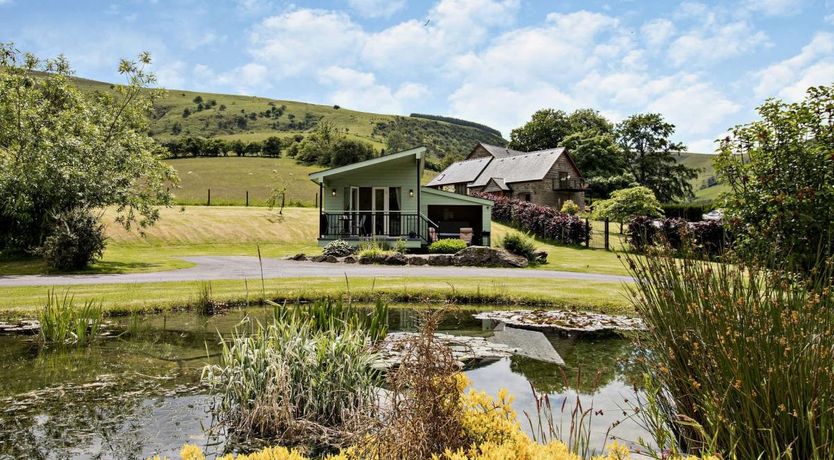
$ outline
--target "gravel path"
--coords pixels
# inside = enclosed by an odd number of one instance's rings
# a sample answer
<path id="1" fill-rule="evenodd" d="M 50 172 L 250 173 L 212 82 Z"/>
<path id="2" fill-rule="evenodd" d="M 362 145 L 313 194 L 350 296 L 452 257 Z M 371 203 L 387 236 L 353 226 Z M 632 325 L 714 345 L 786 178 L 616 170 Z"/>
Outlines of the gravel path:
<path id="1" fill-rule="evenodd" d="M 632 282 L 632 278 L 626 276 L 529 269 L 429 266 L 398 266 L 320 263 L 291 261 L 276 259 L 263 259 L 263 277 L 269 278 L 340 277 L 440 277 L 474 277 L 568 279 L 610 282 Z M 197 265 L 189 268 L 169 271 L 145 273 L 77 275 L 18 275 L 0 276 L 0 287 L 19 286 L 165 282 L 176 281 L 259 279 L 261 275 L 257 257 L 241 256 L 196 256 L 183 258 Z"/>

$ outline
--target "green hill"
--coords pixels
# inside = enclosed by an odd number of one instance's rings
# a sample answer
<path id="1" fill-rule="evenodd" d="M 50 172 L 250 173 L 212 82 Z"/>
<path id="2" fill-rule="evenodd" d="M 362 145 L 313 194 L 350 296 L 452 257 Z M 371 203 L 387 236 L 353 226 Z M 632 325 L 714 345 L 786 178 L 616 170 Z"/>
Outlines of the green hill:
<path id="1" fill-rule="evenodd" d="M 356 111 L 345 108 L 250 96 L 206 93 L 181 90 L 167 90 L 155 105 L 151 125 L 151 135 L 162 142 L 183 136 L 197 136 L 229 140 L 260 141 L 271 136 L 289 138 L 304 134 L 315 128 L 318 123 L 326 121 L 350 137 L 365 141 L 373 145 L 377 151 L 383 150 L 387 136 L 397 133 L 399 144 L 410 146 L 425 145 L 435 162 L 439 162 L 447 155 L 457 158 L 469 152 L 478 141 L 504 146 L 507 142 L 493 129 L 476 123 L 444 117 L 426 118 L 426 115 L 404 116 L 379 114 Z M 107 83 L 77 78 L 77 85 L 84 91 L 109 91 L 115 86 Z"/>
<path id="2" fill-rule="evenodd" d="M 695 195 L 693 202 L 711 201 L 718 198 L 720 194 L 728 190 L 728 187 L 724 184 L 719 183 L 713 162 L 716 156 L 714 154 L 694 153 L 688 152 L 676 157 L 679 163 L 691 168 L 695 168 L 699 170 L 698 176 L 694 179 L 690 181 Z"/>

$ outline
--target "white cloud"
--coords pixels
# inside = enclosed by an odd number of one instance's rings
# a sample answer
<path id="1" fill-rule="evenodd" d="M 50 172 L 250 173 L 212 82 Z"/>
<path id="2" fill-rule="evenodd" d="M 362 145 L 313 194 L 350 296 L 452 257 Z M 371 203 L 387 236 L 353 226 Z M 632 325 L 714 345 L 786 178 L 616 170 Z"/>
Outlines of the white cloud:
<path id="1" fill-rule="evenodd" d="M 804 7 L 805 0 L 746 0 L 745 6 L 749 11 L 760 12 L 772 16 L 795 15 Z"/>
<path id="2" fill-rule="evenodd" d="M 649 46 L 654 47 L 658 47 L 666 43 L 668 39 L 672 37 L 676 30 L 674 23 L 667 19 L 655 19 L 645 23 L 641 28 L 641 32 Z"/>
<path id="3" fill-rule="evenodd" d="M 726 23 L 717 23 L 714 19 L 710 19 L 702 26 L 694 29 L 682 35 L 673 41 L 669 49 L 669 55 L 673 65 L 689 67 L 710 64 L 740 55 L 769 44 L 767 35 L 763 32 L 757 31 L 747 21 L 737 21 Z"/>
<path id="4" fill-rule="evenodd" d="M 825 16 L 824 20 L 829 24 L 834 25 L 834 14 L 830 14 L 826 16 Z"/>
<path id="5" fill-rule="evenodd" d="M 350 7 L 359 12 L 362 16 L 374 18 L 377 17 L 388 17 L 400 10 L 405 6 L 405 0 L 347 0 Z"/>
<path id="6" fill-rule="evenodd" d="M 796 55 L 788 59 L 769 66 L 764 69 L 754 73 L 754 78 L 758 81 L 754 89 L 755 96 L 760 99 L 773 96 L 794 100 L 802 99 L 808 86 L 834 83 L 834 33 L 817 33 L 809 43 Z"/>
<path id="7" fill-rule="evenodd" d="M 727 97 L 707 83 L 701 82 L 697 76 L 689 74 L 680 77 L 673 88 L 660 94 L 646 107 L 648 111 L 662 113 L 664 117 L 675 125 L 680 133 L 689 136 L 709 134 L 722 127 L 722 122 L 729 116 L 739 111 L 741 106 Z"/>
<path id="8" fill-rule="evenodd" d="M 336 88 L 329 95 L 329 102 L 353 109 L 385 113 L 403 113 L 406 103 L 427 96 L 430 90 L 424 85 L 411 82 L 403 83 L 395 92 L 388 86 L 377 83 L 375 74 L 339 66 L 331 66 L 319 73 L 318 80 L 324 84 Z"/>
<path id="9" fill-rule="evenodd" d="M 357 50 L 365 39 L 364 31 L 344 13 L 331 11 L 302 9 L 267 18 L 257 25 L 251 35 L 252 47 L 250 51 L 258 63 L 270 66 L 270 71 L 278 75 L 289 76 L 317 70 L 324 63 L 332 65 L 348 65 L 355 60 Z"/>

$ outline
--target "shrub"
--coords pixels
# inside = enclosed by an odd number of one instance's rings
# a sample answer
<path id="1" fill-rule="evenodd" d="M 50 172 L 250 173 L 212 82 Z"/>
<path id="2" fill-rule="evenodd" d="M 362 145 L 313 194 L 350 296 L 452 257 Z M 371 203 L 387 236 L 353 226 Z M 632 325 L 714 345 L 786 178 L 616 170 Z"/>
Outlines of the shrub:
<path id="1" fill-rule="evenodd" d="M 675 218 L 659 219 L 643 216 L 636 216 L 629 221 L 626 237 L 627 242 L 638 252 L 644 251 L 649 247 L 661 242 L 669 245 L 671 249 L 678 251 L 682 249 L 691 250 L 699 255 L 715 257 L 721 254 L 733 244 L 732 236 L 719 221 L 702 221 L 689 223 L 682 219 Z"/>
<path id="2" fill-rule="evenodd" d="M 323 249 L 323 255 L 328 256 L 340 257 L 344 257 L 356 253 L 356 248 L 352 245 L 345 241 L 341 240 L 336 240 L 328 243 Z"/>
<path id="3" fill-rule="evenodd" d="M 690 221 L 701 221 L 703 215 L 715 209 L 715 208 L 711 202 L 709 203 L 693 204 L 689 203 L 683 204 L 662 204 L 663 215 L 668 218 L 681 218 Z"/>
<path id="4" fill-rule="evenodd" d="M 725 458 L 769 458 L 834 459 L 834 367 L 834 296 L 830 295 L 834 271 L 831 262 L 817 265 L 818 276 L 805 280 L 792 273 L 744 264 L 720 264 L 694 259 L 675 259 L 671 253 L 652 250 L 648 257 L 629 256 L 628 265 L 636 284 L 628 289 L 631 301 L 648 328 L 640 338 L 641 362 L 659 390 L 658 398 L 666 420 L 681 446 L 690 452 L 717 451 Z M 769 267 L 790 259 L 790 254 L 774 252 Z"/>
<path id="5" fill-rule="evenodd" d="M 499 245 L 511 253 L 517 255 L 524 257 L 531 262 L 536 260 L 536 249 L 534 240 L 527 235 L 519 232 L 511 232 L 506 235 L 499 241 Z"/>
<path id="6" fill-rule="evenodd" d="M 82 269 L 101 257 L 105 248 L 104 226 L 88 211 L 77 209 L 56 216 L 55 225 L 38 252 L 44 257 L 49 267 L 58 270 L 75 270 Z"/>
<path id="7" fill-rule="evenodd" d="M 615 191 L 611 194 L 611 198 L 594 202 L 592 215 L 598 220 L 607 219 L 616 222 L 623 222 L 635 216 L 642 216 L 659 217 L 663 215 L 660 204 L 650 188 L 643 186 L 637 186 Z"/>
<path id="8" fill-rule="evenodd" d="M 562 213 L 570 215 L 575 215 L 579 213 L 580 209 L 576 203 L 571 200 L 568 200 L 563 203 L 561 210 Z"/>
<path id="9" fill-rule="evenodd" d="M 432 243 L 429 247 L 429 252 L 437 254 L 454 254 L 467 247 L 466 242 L 460 239 L 453 239 L 441 239 Z"/>
<path id="10" fill-rule="evenodd" d="M 584 244 L 590 235 L 590 225 L 586 225 L 579 217 L 562 213 L 552 208 L 531 203 L 488 194 L 477 194 L 477 196 L 493 201 L 492 216 L 493 220 L 510 225 L 541 238 L 564 244 Z"/>

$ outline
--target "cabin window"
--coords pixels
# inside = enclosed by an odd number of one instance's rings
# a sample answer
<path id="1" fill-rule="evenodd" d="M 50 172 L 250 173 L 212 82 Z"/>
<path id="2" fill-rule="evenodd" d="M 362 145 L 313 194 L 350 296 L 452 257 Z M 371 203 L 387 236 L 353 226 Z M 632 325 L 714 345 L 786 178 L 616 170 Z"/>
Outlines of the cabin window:
<path id="1" fill-rule="evenodd" d="M 401 203 L 400 199 L 401 187 L 389 187 L 389 211 L 401 211 Z"/>
<path id="2" fill-rule="evenodd" d="M 455 184 L 455 193 L 465 195 L 467 194 L 467 187 L 465 183 L 460 183 L 462 184 Z"/>

